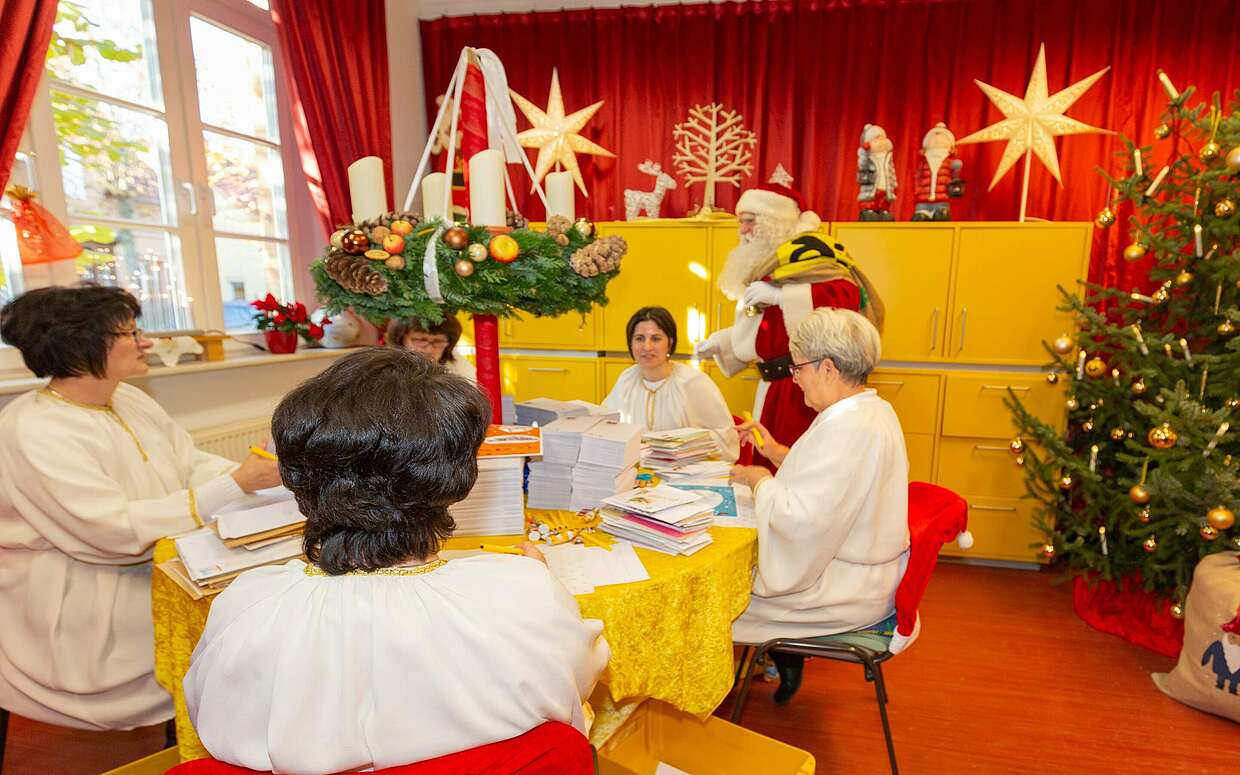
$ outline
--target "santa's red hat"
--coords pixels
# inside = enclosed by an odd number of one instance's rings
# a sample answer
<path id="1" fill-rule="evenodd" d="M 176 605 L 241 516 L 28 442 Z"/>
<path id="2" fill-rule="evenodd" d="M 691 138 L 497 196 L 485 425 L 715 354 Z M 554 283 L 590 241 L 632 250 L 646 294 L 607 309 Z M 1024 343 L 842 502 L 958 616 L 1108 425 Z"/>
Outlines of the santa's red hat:
<path id="1" fill-rule="evenodd" d="M 795 222 L 797 234 L 817 230 L 821 225 L 821 220 L 817 214 L 806 209 L 804 199 L 800 193 L 788 186 L 777 183 L 768 182 L 757 185 L 743 192 L 736 206 L 736 213 L 749 213 L 760 217 L 765 216 L 788 222 Z"/>

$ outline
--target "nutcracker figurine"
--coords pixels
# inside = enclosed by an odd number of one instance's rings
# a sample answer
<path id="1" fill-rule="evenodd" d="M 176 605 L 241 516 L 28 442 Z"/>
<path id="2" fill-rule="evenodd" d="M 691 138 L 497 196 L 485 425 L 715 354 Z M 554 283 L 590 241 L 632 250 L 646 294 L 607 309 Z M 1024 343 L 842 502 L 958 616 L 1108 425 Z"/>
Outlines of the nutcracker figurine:
<path id="1" fill-rule="evenodd" d="M 896 197 L 896 177 L 893 156 L 893 144 L 882 127 L 866 123 L 861 136 L 861 145 L 858 150 L 858 162 L 857 181 L 860 187 L 858 200 L 861 207 L 860 217 L 861 221 L 889 221 L 893 219 L 890 208 Z"/>
<path id="2" fill-rule="evenodd" d="M 955 138 L 942 121 L 938 123 L 924 136 L 916 173 L 914 221 L 950 221 L 950 198 L 959 198 L 964 194 L 965 183 L 960 176 L 962 162 L 955 156 Z"/>

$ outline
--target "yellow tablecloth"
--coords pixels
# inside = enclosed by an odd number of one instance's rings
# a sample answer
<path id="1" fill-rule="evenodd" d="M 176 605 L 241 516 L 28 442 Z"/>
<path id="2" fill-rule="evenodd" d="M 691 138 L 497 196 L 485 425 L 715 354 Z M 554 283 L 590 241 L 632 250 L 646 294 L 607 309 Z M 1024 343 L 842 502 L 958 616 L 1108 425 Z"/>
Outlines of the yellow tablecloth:
<path id="1" fill-rule="evenodd" d="M 750 529 L 712 528 L 714 543 L 690 557 L 675 557 L 638 548 L 637 552 L 652 577 L 647 581 L 598 588 L 595 593 L 577 596 L 583 617 L 603 620 L 612 658 L 590 703 L 597 714 L 590 741 L 601 745 L 644 698 L 655 698 L 703 718 L 709 715 L 727 695 L 733 680 L 731 623 L 747 605 L 756 553 L 756 532 Z M 188 718 L 182 685 L 194 646 L 204 629 L 212 598 L 195 601 L 157 569 L 152 578 L 152 610 L 154 625 L 155 677 L 174 697 L 179 744 L 182 761 L 207 756 Z M 493 543 L 516 543 L 520 538 L 450 538 L 444 549 L 475 548 L 481 539 Z M 157 563 L 176 557 L 174 542 L 166 538 L 156 545 L 153 560 Z"/>

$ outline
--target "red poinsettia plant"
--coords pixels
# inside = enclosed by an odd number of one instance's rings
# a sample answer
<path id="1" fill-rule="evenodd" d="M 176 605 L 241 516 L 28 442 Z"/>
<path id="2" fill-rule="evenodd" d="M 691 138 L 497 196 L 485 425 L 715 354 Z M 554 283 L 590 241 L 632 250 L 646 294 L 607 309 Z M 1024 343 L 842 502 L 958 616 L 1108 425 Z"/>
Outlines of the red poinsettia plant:
<path id="1" fill-rule="evenodd" d="M 251 306 L 255 308 L 254 320 L 258 330 L 298 334 L 308 342 L 317 342 L 324 336 L 323 327 L 330 324 L 330 320 L 325 317 L 319 325 L 310 321 L 305 305 L 300 302 L 285 304 L 279 301 L 269 292 L 265 298 L 252 301 Z"/>

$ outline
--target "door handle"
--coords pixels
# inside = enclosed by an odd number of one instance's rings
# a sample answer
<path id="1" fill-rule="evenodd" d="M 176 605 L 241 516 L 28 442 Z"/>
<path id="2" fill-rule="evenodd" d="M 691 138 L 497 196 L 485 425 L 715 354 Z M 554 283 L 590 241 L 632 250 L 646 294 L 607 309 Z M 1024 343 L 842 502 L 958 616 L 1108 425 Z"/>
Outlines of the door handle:
<path id="1" fill-rule="evenodd" d="M 716 308 L 716 315 L 715 324 L 718 328 L 722 326 L 722 303 L 717 303 Z"/>
<path id="2" fill-rule="evenodd" d="M 974 446 L 974 450 L 989 451 L 1007 452 L 1011 449 L 1007 446 L 983 445 L 979 444 Z"/>
<path id="3" fill-rule="evenodd" d="M 1007 507 L 995 506 L 977 505 L 970 503 L 969 508 L 974 510 L 985 511 L 1013 512 L 1017 511 L 1015 507 L 1005 506 Z"/>
<path id="4" fill-rule="evenodd" d="M 872 380 L 868 383 L 872 385 L 877 385 L 899 387 L 903 386 L 905 383 L 902 381 L 888 381 Z"/>
<path id="5" fill-rule="evenodd" d="M 191 182 L 185 181 L 180 183 L 180 187 L 187 194 L 189 203 L 189 215 L 193 217 L 197 216 L 199 211 L 197 194 L 195 186 Z"/>
<path id="6" fill-rule="evenodd" d="M 934 307 L 932 317 L 931 332 L 932 336 L 929 351 L 932 352 L 937 348 L 937 329 L 940 311 L 938 307 Z"/>
<path id="7" fill-rule="evenodd" d="M 983 385 L 981 390 L 1011 390 L 1015 392 L 1027 392 L 1031 389 L 1027 386 L 990 385 Z"/>
<path id="8" fill-rule="evenodd" d="M 960 340 L 958 350 L 958 352 L 962 352 L 965 348 L 967 316 L 967 306 L 962 308 L 960 318 Z"/>
<path id="9" fill-rule="evenodd" d="M 568 369 L 561 367 L 527 367 L 527 371 L 538 373 L 567 373 Z"/>

